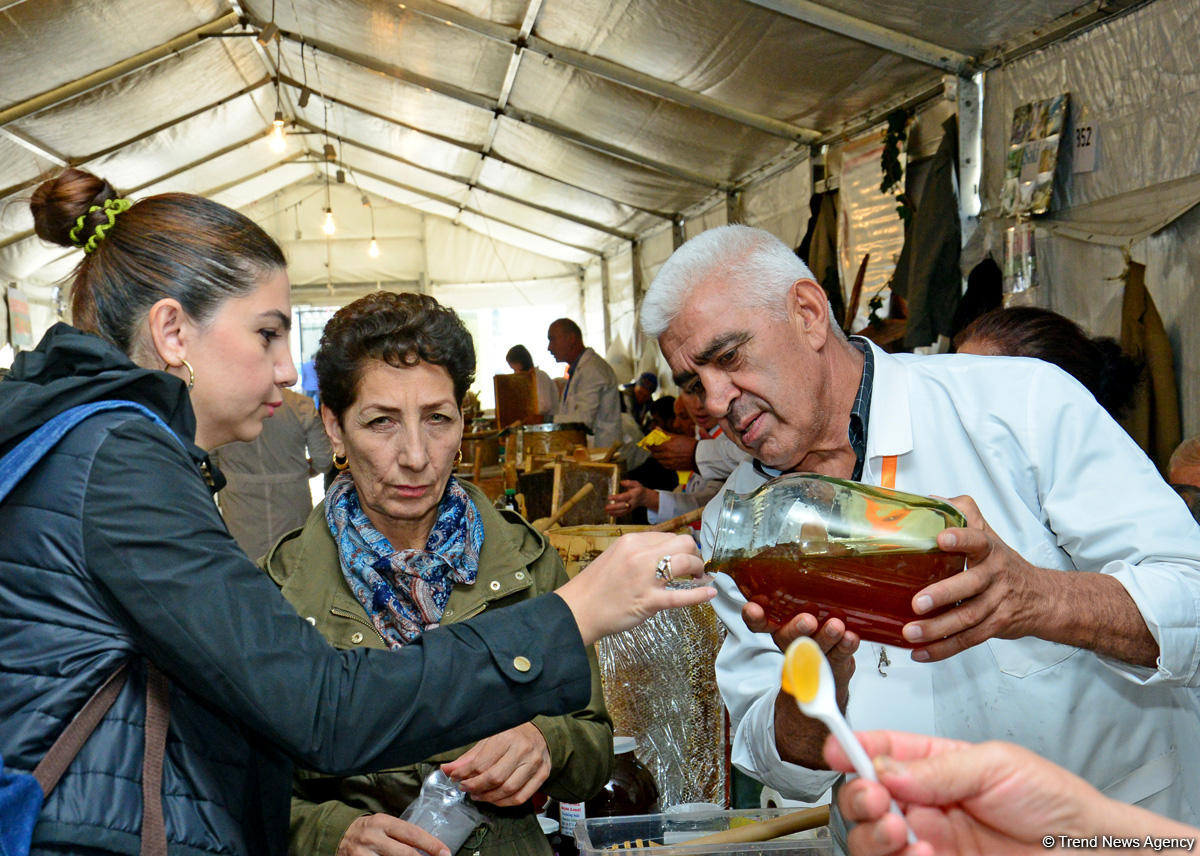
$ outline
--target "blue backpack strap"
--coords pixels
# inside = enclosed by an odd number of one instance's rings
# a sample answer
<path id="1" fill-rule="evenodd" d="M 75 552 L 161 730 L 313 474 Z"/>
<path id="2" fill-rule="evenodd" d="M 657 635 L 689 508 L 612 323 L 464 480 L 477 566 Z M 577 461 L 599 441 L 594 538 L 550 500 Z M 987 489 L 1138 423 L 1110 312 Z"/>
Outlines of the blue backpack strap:
<path id="1" fill-rule="evenodd" d="M 100 412 L 120 409 L 140 412 L 166 430 L 183 447 L 183 442 L 159 415 L 141 404 L 125 400 L 107 400 L 76 406 L 60 413 L 42 425 L 22 441 L 0 460 L 0 500 L 1 502 L 24 476 L 73 428 L 88 417 Z"/>

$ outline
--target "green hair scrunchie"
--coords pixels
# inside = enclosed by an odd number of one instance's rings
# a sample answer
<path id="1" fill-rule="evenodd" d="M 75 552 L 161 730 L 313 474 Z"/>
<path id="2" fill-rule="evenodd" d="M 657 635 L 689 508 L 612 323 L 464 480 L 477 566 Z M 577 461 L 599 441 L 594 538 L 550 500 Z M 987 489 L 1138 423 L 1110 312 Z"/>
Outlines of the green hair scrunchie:
<path id="1" fill-rule="evenodd" d="M 104 238 L 107 231 L 114 225 L 117 215 L 129 209 L 133 204 L 131 200 L 124 198 L 114 198 L 105 200 L 103 204 L 91 206 L 86 213 L 79 216 L 74 227 L 69 231 L 69 237 L 72 243 L 83 248 L 86 255 L 92 253 Z M 85 224 L 86 218 L 92 213 L 103 210 L 107 217 L 107 223 L 102 223 L 96 226 L 93 233 L 85 243 L 81 243 L 78 234 Z"/>

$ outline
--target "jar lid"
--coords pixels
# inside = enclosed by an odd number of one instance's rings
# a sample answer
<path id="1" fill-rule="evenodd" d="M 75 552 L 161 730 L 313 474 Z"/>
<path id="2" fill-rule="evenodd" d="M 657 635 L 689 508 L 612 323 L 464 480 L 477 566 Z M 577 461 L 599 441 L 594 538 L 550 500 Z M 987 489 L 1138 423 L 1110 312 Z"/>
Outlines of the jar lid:
<path id="1" fill-rule="evenodd" d="M 632 752 L 636 749 L 636 738 L 631 736 L 613 736 L 613 748 L 614 754 L 620 754 Z"/>
<path id="2" fill-rule="evenodd" d="M 548 836 L 557 833 L 560 827 L 559 822 L 544 815 L 538 815 L 537 818 L 543 834 Z"/>

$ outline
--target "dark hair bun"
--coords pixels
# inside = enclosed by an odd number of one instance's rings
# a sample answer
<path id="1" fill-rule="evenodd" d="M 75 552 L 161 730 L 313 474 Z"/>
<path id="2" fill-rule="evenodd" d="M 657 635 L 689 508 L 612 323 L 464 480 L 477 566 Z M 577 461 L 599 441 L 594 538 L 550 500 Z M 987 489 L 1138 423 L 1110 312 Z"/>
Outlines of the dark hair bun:
<path id="1" fill-rule="evenodd" d="M 103 210 L 89 213 L 89 209 L 119 195 L 107 181 L 88 172 L 74 168 L 68 168 L 58 176 L 44 182 L 34 191 L 30 203 L 36 234 L 42 239 L 64 246 L 80 246 L 90 237 L 96 225 L 108 222 Z M 86 215 L 84 226 L 77 232 L 77 240 L 73 241 L 70 236 L 80 217 Z"/>

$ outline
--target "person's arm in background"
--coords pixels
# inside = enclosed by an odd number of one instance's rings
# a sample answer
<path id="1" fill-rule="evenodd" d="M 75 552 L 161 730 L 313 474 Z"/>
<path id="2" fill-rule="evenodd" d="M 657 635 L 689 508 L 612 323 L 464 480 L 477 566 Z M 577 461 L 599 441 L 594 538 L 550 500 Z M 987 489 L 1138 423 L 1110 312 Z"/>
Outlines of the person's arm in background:
<path id="1" fill-rule="evenodd" d="M 565 423 L 575 422 L 584 424 L 594 430 L 596 417 L 600 407 L 602 393 L 609 382 L 604 372 L 592 362 L 593 358 L 590 351 L 581 357 L 576 365 L 574 373 L 568 382 L 567 394 L 555 416 L 555 421 Z"/>
<path id="2" fill-rule="evenodd" d="M 845 820 L 858 824 L 848 833 L 850 856 L 911 856 L 1041 854 L 1062 847 L 1061 838 L 1085 840 L 1104 835 L 1125 839 L 1178 839 L 1175 846 L 1167 844 L 1157 852 L 1191 852 L 1200 830 L 1109 798 L 1078 777 L 1021 747 L 996 741 L 979 744 L 892 731 L 860 732 L 859 736 L 867 755 L 874 759 L 879 782 L 856 778 L 841 788 L 837 799 Z M 853 773 L 853 768 L 840 744 L 831 736 L 825 743 L 824 754 L 832 769 Z M 905 825 L 889 808 L 892 798 L 901 806 L 918 842 L 908 846 Z"/>
<path id="3" fill-rule="evenodd" d="M 332 456 L 332 449 L 322 421 L 312 401 L 306 395 L 288 399 L 289 404 L 294 404 L 296 414 L 303 429 L 308 455 L 310 477 L 322 474 L 328 469 Z"/>

